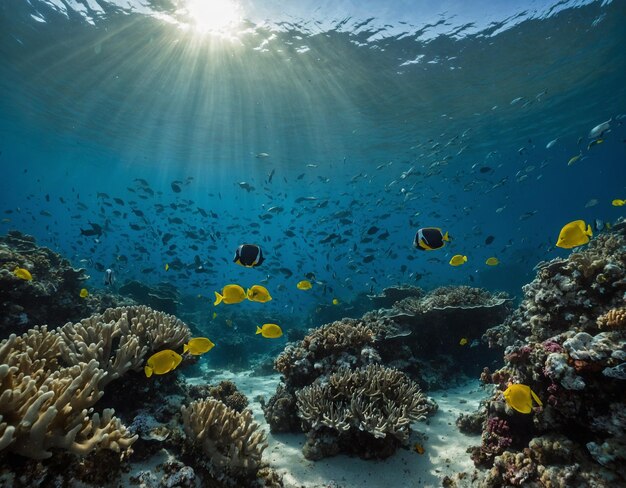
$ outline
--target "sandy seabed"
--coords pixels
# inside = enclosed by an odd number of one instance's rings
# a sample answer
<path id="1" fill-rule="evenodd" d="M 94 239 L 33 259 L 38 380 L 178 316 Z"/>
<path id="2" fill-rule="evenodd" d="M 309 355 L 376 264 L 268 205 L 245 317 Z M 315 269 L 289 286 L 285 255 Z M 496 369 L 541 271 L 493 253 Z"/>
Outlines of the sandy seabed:
<path id="1" fill-rule="evenodd" d="M 227 380 L 233 381 L 241 392 L 247 396 L 256 421 L 268 432 L 268 446 L 263 456 L 283 477 L 285 488 L 348 488 L 357 487 L 380 488 L 439 487 L 444 476 L 463 471 L 472 472 L 473 464 L 466 450 L 470 446 L 480 444 L 480 436 L 469 436 L 460 432 L 455 423 L 459 414 L 473 412 L 478 408 L 480 400 L 488 396 L 477 380 L 446 390 L 435 391 L 428 394 L 440 405 L 437 413 L 426 421 L 414 423 L 410 446 L 420 443 L 426 451 L 421 455 L 411 449 L 401 449 L 388 459 L 379 461 L 341 455 L 313 462 L 303 457 L 301 449 L 305 439 L 305 434 L 271 434 L 263 416 L 259 399 L 262 395 L 266 400 L 274 394 L 280 375 L 254 376 L 247 372 L 235 373 L 221 372 L 211 377 L 211 383 Z M 206 383 L 205 378 L 187 378 L 190 383 Z"/>

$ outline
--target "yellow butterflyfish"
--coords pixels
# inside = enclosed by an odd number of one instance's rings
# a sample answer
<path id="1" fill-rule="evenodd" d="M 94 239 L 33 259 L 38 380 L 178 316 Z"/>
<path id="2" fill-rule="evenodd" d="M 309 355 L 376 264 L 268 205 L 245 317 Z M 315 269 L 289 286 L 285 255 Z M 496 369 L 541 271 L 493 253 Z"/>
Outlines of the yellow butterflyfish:
<path id="1" fill-rule="evenodd" d="M 467 256 L 461 255 L 455 255 L 450 259 L 449 264 L 452 266 L 459 266 L 467 262 Z"/>
<path id="2" fill-rule="evenodd" d="M 622 206 L 626 204 L 626 200 L 620 199 L 616 199 L 612 200 L 612 205 L 615 206 Z"/>
<path id="3" fill-rule="evenodd" d="M 82 288 L 80 291 L 79 296 L 82 298 L 86 298 L 89 294 L 88 290 L 86 288 Z"/>
<path id="4" fill-rule="evenodd" d="M 265 303 L 272 300 L 272 298 L 268 290 L 264 287 L 260 285 L 254 285 L 248 289 L 246 294 L 248 299 L 249 300 L 254 302 Z"/>
<path id="5" fill-rule="evenodd" d="M 147 360 L 144 370 L 146 376 L 150 377 L 154 374 L 160 375 L 165 374 L 175 369 L 179 365 L 182 360 L 182 356 L 178 354 L 174 351 L 169 349 L 165 349 L 154 354 Z"/>
<path id="6" fill-rule="evenodd" d="M 169 269 L 169 265 L 167 262 L 164 267 L 165 271 L 167 272 Z"/>
<path id="7" fill-rule="evenodd" d="M 464 337 L 460 339 L 459 344 L 460 346 L 464 346 L 468 344 L 468 339 Z"/>
<path id="8" fill-rule="evenodd" d="M 13 272 L 14 275 L 19 278 L 26 281 L 31 281 L 33 278 L 31 274 L 27 269 L 23 268 L 16 267 Z"/>
<path id="9" fill-rule="evenodd" d="M 340 301 L 336 298 L 333 298 L 332 303 L 334 305 L 339 305 Z"/>
<path id="10" fill-rule="evenodd" d="M 282 329 L 276 324 L 265 324 L 261 327 L 257 327 L 256 334 L 261 334 L 265 338 L 278 338 L 282 336 Z"/>
<path id="11" fill-rule="evenodd" d="M 199 337 L 190 339 L 188 343 L 183 346 L 183 354 L 188 352 L 193 355 L 200 355 L 205 353 L 211 350 L 215 345 L 211 340 L 205 337 Z"/>
<path id="12" fill-rule="evenodd" d="M 308 290 L 312 288 L 312 285 L 310 281 L 306 280 L 301 280 L 303 281 L 298 282 L 296 286 L 299 290 Z"/>
<path id="13" fill-rule="evenodd" d="M 500 263 L 499 262 L 498 258 L 494 257 L 490 257 L 484 262 L 488 265 L 491 266 L 496 266 Z"/>
<path id="14" fill-rule="evenodd" d="M 503 394 L 505 401 L 512 409 L 525 414 L 531 413 L 532 409 L 533 400 L 540 406 L 544 405 L 535 393 L 531 389 L 529 386 L 521 384 L 510 384 Z"/>
<path id="15" fill-rule="evenodd" d="M 583 220 L 576 220 L 565 225 L 561 230 L 559 234 L 556 246 L 562 248 L 569 249 L 589 243 L 589 237 L 593 236 L 591 226 L 586 224 Z"/>
<path id="16" fill-rule="evenodd" d="M 224 287 L 221 294 L 215 291 L 215 300 L 214 305 L 217 305 L 221 303 L 230 304 L 234 304 L 239 303 L 246 299 L 247 295 L 243 288 L 241 286 L 234 284 L 229 284 Z"/>

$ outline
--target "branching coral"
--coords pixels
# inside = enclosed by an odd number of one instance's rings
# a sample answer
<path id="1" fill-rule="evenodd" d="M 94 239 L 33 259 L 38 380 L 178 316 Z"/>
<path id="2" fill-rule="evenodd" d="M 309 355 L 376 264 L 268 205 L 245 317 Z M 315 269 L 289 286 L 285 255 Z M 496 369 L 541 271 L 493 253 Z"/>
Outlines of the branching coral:
<path id="1" fill-rule="evenodd" d="M 598 317 L 597 324 L 600 329 L 622 329 L 626 328 L 626 307 L 622 307 L 616 308 L 610 310 L 604 314 Z"/>
<path id="2" fill-rule="evenodd" d="M 352 371 L 343 369 L 329 377 L 326 383 L 317 382 L 301 390 L 296 394 L 298 413 L 309 435 L 309 441 L 314 440 L 317 433 L 329 429 L 335 432 L 340 442 L 357 435 L 368 434 L 371 439 L 386 439 L 394 447 L 407 442 L 409 435 L 411 422 L 424 419 L 429 411 L 429 404 L 420 392 L 417 384 L 412 381 L 404 374 L 396 370 L 378 365 L 372 365 Z M 353 449 L 362 455 L 369 446 L 362 442 L 353 444 Z M 386 448 L 385 455 L 391 454 Z"/>
<path id="3" fill-rule="evenodd" d="M 189 335 L 188 327 L 176 319 L 144 307 L 109 309 L 103 314 L 90 317 L 77 324 L 69 324 L 50 332 L 46 327 L 33 328 L 20 337 L 13 335 L 0 343 L 0 448 L 36 459 L 50 458 L 53 449 L 58 448 L 84 455 L 95 449 L 126 450 L 135 440 L 110 410 L 105 409 L 101 415 L 93 412 L 93 407 L 102 396 L 104 386 L 130 369 L 140 369 L 147 353 L 163 346 L 179 347 Z"/>
<path id="4" fill-rule="evenodd" d="M 209 398 L 193 402 L 188 406 L 181 409 L 186 437 L 193 447 L 198 446 L 206 457 L 205 466 L 216 476 L 222 475 L 232 479 L 247 479 L 254 478 L 261 465 L 263 451 L 267 446 L 265 432 L 259 429 L 257 424 L 253 421 L 250 410 L 245 410 L 240 413 L 228 407 L 218 400 Z"/>

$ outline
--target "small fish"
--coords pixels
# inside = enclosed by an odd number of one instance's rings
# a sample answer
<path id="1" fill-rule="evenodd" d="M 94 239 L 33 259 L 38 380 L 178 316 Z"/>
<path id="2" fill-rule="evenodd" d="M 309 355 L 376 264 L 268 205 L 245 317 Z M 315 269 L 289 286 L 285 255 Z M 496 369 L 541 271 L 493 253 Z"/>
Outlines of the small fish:
<path id="1" fill-rule="evenodd" d="M 234 284 L 229 284 L 224 287 L 221 294 L 215 291 L 215 300 L 214 305 L 216 306 L 221 303 L 230 304 L 234 304 L 239 303 L 246 299 L 246 294 L 244 290 L 241 286 Z"/>
<path id="2" fill-rule="evenodd" d="M 556 246 L 562 248 L 569 249 L 589 243 L 589 237 L 593 236 L 591 226 L 586 224 L 583 220 L 576 220 L 565 225 L 561 230 L 559 234 Z"/>
<path id="3" fill-rule="evenodd" d="M 459 266 L 467 262 L 467 256 L 461 255 L 455 255 L 450 259 L 449 264 L 452 266 Z"/>
<path id="4" fill-rule="evenodd" d="M 269 291 L 264 287 L 260 285 L 254 285 L 246 291 L 246 295 L 249 300 L 255 302 L 261 303 L 265 303 L 272 300 Z"/>
<path id="5" fill-rule="evenodd" d="M 611 201 L 613 207 L 614 206 L 619 207 L 626 204 L 626 200 L 620 199 L 615 199 Z"/>
<path id="6" fill-rule="evenodd" d="M 255 155 L 257 156 L 254 156 L 258 159 L 263 159 L 268 158 L 271 156 L 267 153 L 265 152 L 261 152 Z"/>
<path id="7" fill-rule="evenodd" d="M 162 375 L 174 370 L 178 366 L 182 360 L 182 356 L 178 354 L 174 351 L 169 349 L 165 349 L 154 354 L 147 360 L 144 370 L 146 377 L 151 377 L 153 374 Z"/>
<path id="8" fill-rule="evenodd" d="M 490 235 L 486 238 L 485 243 L 485 245 L 490 245 L 495 239 L 496 238 L 492 235 Z"/>
<path id="9" fill-rule="evenodd" d="M 13 272 L 14 275 L 19 278 L 26 281 L 31 281 L 34 279 L 33 278 L 31 274 L 27 269 L 23 268 L 16 267 Z"/>
<path id="10" fill-rule="evenodd" d="M 183 353 L 189 353 L 192 355 L 200 355 L 205 353 L 211 350 L 215 345 L 214 343 L 207 338 L 203 337 L 199 337 L 190 339 L 188 343 L 183 345 Z"/>
<path id="11" fill-rule="evenodd" d="M 494 257 L 490 257 L 484 262 L 489 266 L 496 266 L 500 263 L 499 262 L 498 258 Z"/>
<path id="12" fill-rule="evenodd" d="M 468 344 L 468 342 L 469 342 L 467 338 L 464 337 L 460 339 L 459 344 L 460 346 L 464 346 Z"/>
<path id="13" fill-rule="evenodd" d="M 310 281 L 308 280 L 301 280 L 303 281 L 299 281 L 296 286 L 299 290 L 310 290 L 312 287 L 312 285 Z"/>
<path id="14" fill-rule="evenodd" d="M 599 203 L 597 199 L 591 199 L 585 204 L 585 208 L 589 208 L 595 206 Z"/>
<path id="15" fill-rule="evenodd" d="M 582 157 L 582 153 L 581 153 L 577 155 L 576 155 L 569 159 L 568 163 L 568 166 L 570 166 L 576 162 Z"/>
<path id="16" fill-rule="evenodd" d="M 588 143 L 587 150 L 590 150 L 591 148 L 604 142 L 604 139 L 595 139 Z"/>
<path id="17" fill-rule="evenodd" d="M 82 298 L 86 298 L 89 294 L 88 290 L 86 288 L 82 288 L 80 291 L 79 296 Z"/>
<path id="18" fill-rule="evenodd" d="M 265 324 L 261 327 L 257 327 L 256 334 L 260 334 L 265 338 L 278 338 L 282 336 L 282 329 L 276 324 Z"/>
<path id="19" fill-rule="evenodd" d="M 166 263 L 164 267 L 164 268 L 166 272 L 168 271 L 170 267 L 168 263 Z"/>
<path id="20" fill-rule="evenodd" d="M 369 228 L 367 232 L 368 235 L 372 235 L 378 232 L 379 230 L 379 228 L 375 226 L 373 226 Z"/>
<path id="21" fill-rule="evenodd" d="M 104 275 L 104 282 L 105 286 L 111 286 L 114 284 L 115 278 L 114 273 L 112 269 L 109 268 L 105 270 Z"/>
<path id="22" fill-rule="evenodd" d="M 214 321 L 217 317 L 217 313 L 215 312 L 213 312 L 212 317 L 212 318 Z"/>
<path id="23" fill-rule="evenodd" d="M 363 262 L 366 263 L 372 262 L 375 258 L 375 256 L 373 255 L 368 255 L 363 258 Z"/>
<path id="24" fill-rule="evenodd" d="M 551 141 L 546 145 L 546 149 L 551 149 L 557 143 L 558 139 L 555 139 Z"/>
<path id="25" fill-rule="evenodd" d="M 425 453 L 425 449 L 424 448 L 421 444 L 417 443 L 415 443 L 413 447 L 413 450 L 420 455 L 422 455 Z"/>
<path id="26" fill-rule="evenodd" d="M 589 140 L 590 139 L 594 139 L 602 137 L 603 133 L 610 129 L 610 124 L 612 120 L 612 118 L 596 126 L 592 129 L 588 135 Z"/>
<path id="27" fill-rule="evenodd" d="M 504 398 L 509 407 L 521 413 L 528 414 L 532 412 L 533 399 L 539 406 L 544 405 L 535 393 L 531 389 L 529 386 L 521 384 L 510 384 L 506 390 L 503 393 Z"/>
<path id="28" fill-rule="evenodd" d="M 262 250 L 259 245 L 251 244 L 241 244 L 237 249 L 233 261 L 235 263 L 245 267 L 255 267 L 259 266 L 263 263 L 264 259 Z"/>
<path id="29" fill-rule="evenodd" d="M 420 250 L 429 251 L 435 250 L 444 247 L 445 243 L 451 241 L 448 232 L 443 235 L 441 228 L 420 228 L 417 232 L 414 238 L 413 245 L 416 248 Z"/>
<path id="30" fill-rule="evenodd" d="M 334 305 L 339 305 L 340 301 L 336 298 L 333 298 L 332 303 Z"/>
<path id="31" fill-rule="evenodd" d="M 176 193 L 180 193 L 182 190 L 181 185 L 180 187 L 180 182 L 172 182 L 171 185 L 172 190 Z"/>

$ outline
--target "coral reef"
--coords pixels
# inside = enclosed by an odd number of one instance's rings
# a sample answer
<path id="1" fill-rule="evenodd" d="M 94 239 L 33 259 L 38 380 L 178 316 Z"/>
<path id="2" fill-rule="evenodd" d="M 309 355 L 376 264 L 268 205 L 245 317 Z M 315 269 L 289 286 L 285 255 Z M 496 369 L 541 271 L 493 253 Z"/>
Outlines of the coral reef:
<path id="1" fill-rule="evenodd" d="M 236 485 L 237 480 L 250 480 L 256 478 L 257 472 L 261 466 L 262 454 L 267 445 L 265 441 L 266 435 L 252 419 L 252 414 L 248 409 L 240 413 L 230 408 L 218 400 L 209 398 L 193 402 L 187 407 L 183 406 L 181 409 L 185 433 L 192 449 L 199 448 L 204 456 L 200 461 L 213 475 L 222 480 L 232 479 Z"/>
<path id="2" fill-rule="evenodd" d="M 113 414 L 112 410 L 106 409 L 100 414 L 92 411 L 94 406 L 102 396 L 104 387 L 130 370 L 140 370 L 147 353 L 166 347 L 180 347 L 189 336 L 188 328 L 174 317 L 141 306 L 107 310 L 75 324 L 69 323 L 51 332 L 44 326 L 31 329 L 20 337 L 14 334 L 0 343 L 0 449 L 36 459 L 51 458 L 54 449 L 63 449 L 83 456 L 96 449 L 125 450 L 136 440 Z"/>
<path id="3" fill-rule="evenodd" d="M 75 321 L 110 307 L 125 304 L 119 297 L 108 295 L 91 295 L 85 298 L 79 296 L 80 291 L 88 277 L 83 269 L 76 269 L 65 259 L 47 248 L 37 246 L 34 238 L 12 230 L 8 235 L 0 238 L 0 337 L 6 337 L 11 333 L 21 333 L 36 325 L 47 324 L 54 327 L 62 325 L 69 321 Z M 27 269 L 34 278 L 30 281 L 18 278 L 13 272 L 16 267 Z"/>
<path id="4" fill-rule="evenodd" d="M 419 299 L 424 293 L 422 289 L 418 287 L 408 286 L 393 286 L 385 288 L 381 293 L 373 295 L 367 295 L 367 297 L 375 308 L 392 308 L 395 303 L 410 297 L 417 299 Z"/>
<path id="5" fill-rule="evenodd" d="M 196 400 L 209 397 L 219 400 L 227 406 L 240 413 L 248 406 L 248 399 L 242 393 L 238 391 L 237 386 L 231 381 L 224 380 L 215 386 L 207 385 L 194 385 L 189 388 L 189 395 Z"/>
<path id="6" fill-rule="evenodd" d="M 479 486 L 519 485 L 525 483 L 562 486 L 588 486 L 594 479 L 602 486 L 615 486 L 626 483 L 626 473 L 623 469 L 626 458 L 626 399 L 623 392 L 626 379 L 626 332 L 624 328 L 626 279 L 626 224 L 620 221 L 609 233 L 601 234 L 586 247 L 564 259 L 553 260 L 540 266 L 535 280 L 524 288 L 524 299 L 517 310 L 501 325 L 487 331 L 485 336 L 492 345 L 505 345 L 504 366 L 492 374 L 487 368 L 480 377 L 483 381 L 497 385 L 488 404 L 488 417 L 483 423 L 482 444 L 471 451 L 476 465 L 491 467 L 491 471 L 482 477 Z M 544 408 L 536 408 L 528 415 L 513 412 L 503 400 L 502 392 L 511 381 L 527 385 L 543 399 Z"/>
<path id="7" fill-rule="evenodd" d="M 296 393 L 298 414 L 303 421 L 303 427 L 307 434 L 307 442 L 303 450 L 305 458 L 316 459 L 338 452 L 355 453 L 364 458 L 387 457 L 395 452 L 396 448 L 408 441 L 411 422 L 425 419 L 427 414 L 435 409 L 420 392 L 417 384 L 399 371 L 379 365 L 371 365 L 351 371 L 347 367 L 329 376 L 327 382 L 316 382 Z"/>

